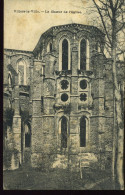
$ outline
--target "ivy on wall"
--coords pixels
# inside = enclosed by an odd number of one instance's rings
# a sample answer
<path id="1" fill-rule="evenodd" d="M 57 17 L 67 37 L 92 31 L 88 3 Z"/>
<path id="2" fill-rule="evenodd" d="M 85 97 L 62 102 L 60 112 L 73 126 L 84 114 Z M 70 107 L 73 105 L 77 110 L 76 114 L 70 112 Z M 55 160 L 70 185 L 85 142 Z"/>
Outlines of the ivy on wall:
<path id="1" fill-rule="evenodd" d="M 20 108 L 20 114 L 22 121 L 23 122 L 27 124 L 28 123 L 31 121 L 31 116 L 29 115 L 29 111 L 24 110 L 23 112 Z"/>
<path id="2" fill-rule="evenodd" d="M 3 120 L 5 124 L 6 122 L 6 125 L 11 127 L 13 122 L 14 109 L 10 108 L 6 108 L 6 110 L 4 110 L 3 115 Z"/>

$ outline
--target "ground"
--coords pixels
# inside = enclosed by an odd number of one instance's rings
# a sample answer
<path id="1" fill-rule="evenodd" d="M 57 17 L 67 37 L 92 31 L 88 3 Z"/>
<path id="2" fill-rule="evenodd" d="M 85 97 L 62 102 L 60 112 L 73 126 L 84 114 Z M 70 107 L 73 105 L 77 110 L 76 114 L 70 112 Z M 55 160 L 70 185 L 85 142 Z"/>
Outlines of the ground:
<path id="1" fill-rule="evenodd" d="M 110 175 L 105 172 L 96 171 L 95 173 L 89 173 L 84 171 L 84 174 L 82 180 L 80 177 L 80 173 L 72 173 L 67 170 L 56 169 L 48 172 L 42 171 L 41 170 L 29 169 L 20 168 L 20 169 L 12 171 L 7 170 L 3 172 L 3 189 L 6 190 L 112 190 L 113 188 L 113 184 L 112 186 Z"/>

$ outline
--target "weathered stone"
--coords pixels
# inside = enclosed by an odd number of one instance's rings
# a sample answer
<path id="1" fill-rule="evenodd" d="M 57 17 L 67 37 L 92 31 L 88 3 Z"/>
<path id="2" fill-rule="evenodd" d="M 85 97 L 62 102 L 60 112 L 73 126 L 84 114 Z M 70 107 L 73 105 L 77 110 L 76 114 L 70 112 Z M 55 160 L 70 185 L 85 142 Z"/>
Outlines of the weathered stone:
<path id="1" fill-rule="evenodd" d="M 4 61 L 4 110 L 10 106 L 14 109 L 13 123 L 12 130 L 6 139 L 5 150 L 8 155 L 4 155 L 6 160 L 4 168 L 17 169 L 23 161 L 26 164 L 28 157 L 32 167 L 38 167 L 42 169 L 55 168 L 61 168 L 65 169 L 68 167 L 73 171 L 79 171 L 81 160 L 83 166 L 96 166 L 106 168 L 107 164 L 111 162 L 113 133 L 113 94 L 112 71 L 112 64 L 107 61 L 101 51 L 104 49 L 104 34 L 98 29 L 91 26 L 76 24 L 69 24 L 51 28 L 43 34 L 33 52 L 6 49 Z M 80 69 L 80 46 L 81 39 L 85 39 L 87 44 L 86 60 L 86 69 Z M 62 68 L 62 43 L 65 38 L 67 40 L 68 48 L 68 54 L 67 63 L 66 60 L 64 66 L 68 63 L 66 68 Z M 80 132 L 85 130 L 83 126 L 80 126 L 80 120 L 85 115 L 86 131 L 86 145 L 80 148 Z M 20 78 L 20 74 L 18 70 L 18 64 L 21 60 L 25 61 L 26 67 L 21 66 L 22 74 L 21 80 L 26 80 L 21 86 L 19 82 Z M 9 85 L 8 74 L 12 75 L 12 86 Z M 84 79 L 87 84 L 81 87 L 80 82 Z M 26 147 L 26 136 L 29 136 L 29 145 Z M 124 71 L 120 67 L 117 68 L 121 80 L 121 75 L 120 71 Z M 98 42 L 100 45 L 100 53 L 96 47 Z M 20 113 L 27 113 L 26 116 L 20 116 Z M 64 134 L 61 132 L 67 128 Z M 7 119 L 3 121 L 7 124 Z M 61 81 L 64 81 L 64 87 Z M 51 42 L 52 48 L 49 47 Z"/>

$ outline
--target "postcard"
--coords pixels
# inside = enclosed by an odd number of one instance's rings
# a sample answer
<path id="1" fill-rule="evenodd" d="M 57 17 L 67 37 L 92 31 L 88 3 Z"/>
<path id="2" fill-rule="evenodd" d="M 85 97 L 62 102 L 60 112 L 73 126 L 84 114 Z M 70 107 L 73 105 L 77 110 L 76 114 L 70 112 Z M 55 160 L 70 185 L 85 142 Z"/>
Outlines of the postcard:
<path id="1" fill-rule="evenodd" d="M 125 66 L 124 59 L 124 19 L 123 12 L 124 0 L 62 0 L 4 0 L 4 60 L 3 75 L 4 79 L 3 86 L 3 184 L 3 190 L 124 190 L 123 159 L 124 133 L 124 70 Z"/>

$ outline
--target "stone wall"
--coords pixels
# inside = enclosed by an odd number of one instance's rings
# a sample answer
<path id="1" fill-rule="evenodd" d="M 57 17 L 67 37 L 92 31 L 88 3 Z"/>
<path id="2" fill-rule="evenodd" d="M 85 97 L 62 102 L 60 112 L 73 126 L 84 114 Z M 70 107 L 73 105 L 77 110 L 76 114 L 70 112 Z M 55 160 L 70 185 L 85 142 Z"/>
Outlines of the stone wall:
<path id="1" fill-rule="evenodd" d="M 64 155 L 63 160 L 57 155 L 54 162 L 55 164 L 52 166 L 56 166 L 56 161 L 59 167 L 58 161 L 63 164 L 71 164 L 71 167 L 79 167 L 79 160 L 78 155 L 80 152 L 83 157 L 85 153 L 91 152 L 98 153 L 102 148 L 105 152 L 105 141 L 106 137 L 105 126 L 106 121 L 105 110 L 105 94 L 106 90 L 105 85 L 105 78 L 103 74 L 104 64 L 105 59 L 103 55 L 98 53 L 96 49 L 96 45 L 98 42 L 102 43 L 100 51 L 103 51 L 103 46 L 102 37 L 98 36 L 101 32 L 92 33 L 91 29 L 89 29 L 89 34 L 87 27 L 82 26 L 78 25 L 67 25 L 63 27 L 56 27 L 51 30 L 47 32 L 47 36 L 44 35 L 45 40 L 42 47 L 40 47 L 40 41 L 34 51 L 38 55 L 37 51 L 43 54 L 42 58 L 45 62 L 45 76 L 41 82 L 42 84 L 40 90 L 40 79 L 35 87 L 38 87 L 34 94 L 39 99 L 37 92 L 39 89 L 39 96 L 42 88 L 41 94 L 43 97 L 43 104 L 44 110 L 41 115 L 42 119 L 41 118 L 42 124 L 37 118 L 37 123 L 41 123 L 42 129 L 38 124 L 33 127 L 37 131 L 35 136 L 34 134 L 33 137 L 34 143 L 38 136 L 41 135 L 42 139 L 38 138 L 43 142 L 44 153 L 48 154 L 53 151 Z M 64 39 L 64 38 L 68 39 L 70 44 L 70 52 L 69 57 L 71 73 L 67 72 L 67 74 L 63 73 L 55 74 L 59 71 L 60 61 L 60 40 Z M 82 38 L 89 39 L 89 72 L 86 71 L 78 73 L 79 65 L 79 43 Z M 61 149 L 61 146 L 59 130 L 59 121 L 62 116 L 66 116 L 68 119 L 68 149 Z M 87 145 L 84 149 L 80 147 L 80 118 L 84 115 L 88 118 L 87 137 Z M 87 91 L 79 89 L 79 85 L 80 81 L 83 78 L 87 80 L 88 86 Z M 40 115 L 40 104 L 37 100 L 33 107 L 33 115 Z M 69 86 L 66 90 L 62 90 L 60 86 L 63 79 L 69 81 Z M 80 93 L 87 93 L 88 97 L 86 103 L 80 101 Z M 68 100 L 65 104 L 61 100 L 61 95 L 66 92 L 68 96 Z M 47 49 L 50 42 L 52 43 L 52 52 L 48 51 Z M 70 109 L 66 112 L 65 107 L 69 105 Z M 54 35 L 49 37 L 49 36 L 49 32 Z M 34 76 L 38 71 L 34 70 Z M 110 89 L 108 96 L 112 93 Z M 33 145 L 39 145 L 37 142 Z M 110 135 L 111 131 L 107 134 Z M 110 140 L 111 136 L 107 139 Z M 54 147 L 52 148 L 52 142 Z M 34 79 L 34 84 L 36 81 Z M 52 141 L 55 140 L 55 143 Z M 54 117 L 56 114 L 56 118 Z M 32 119 L 32 121 L 36 119 Z"/>
<path id="2" fill-rule="evenodd" d="M 94 27 L 83 25 L 71 24 L 73 25 L 65 25 L 54 27 L 50 29 L 42 35 L 38 43 L 33 52 L 29 52 L 9 50 L 5 50 L 4 81 L 4 92 L 6 92 L 4 100 L 4 106 L 6 109 L 10 97 L 12 100 L 12 106 L 15 110 L 15 114 L 13 120 L 13 127 L 12 134 L 13 140 L 10 141 L 17 152 L 11 155 L 11 161 L 16 168 L 19 166 L 22 151 L 21 146 L 22 140 L 20 109 L 23 111 L 28 111 L 31 117 L 31 146 L 29 150 L 29 154 L 31 151 L 31 166 L 45 168 L 65 168 L 70 167 L 71 170 L 79 170 L 80 163 L 84 166 L 85 164 L 89 166 L 99 166 L 106 169 L 108 163 L 111 162 L 112 152 L 113 124 L 113 92 L 112 71 L 112 67 L 103 54 L 104 44 L 104 35 L 101 31 Z M 70 48 L 68 71 L 62 71 L 60 68 L 61 59 L 60 61 L 60 41 L 65 38 L 68 39 Z M 79 70 L 80 54 L 80 40 L 84 38 L 89 41 L 89 48 L 88 53 L 90 57 L 86 59 L 89 61 L 89 69 L 85 70 Z M 26 85 L 19 86 L 18 81 L 17 64 L 20 59 L 24 59 L 26 62 Z M 83 115 L 87 118 L 86 143 L 86 147 L 80 147 L 80 120 Z M 65 116 L 68 122 L 67 129 L 67 148 L 62 148 L 61 143 L 61 130 L 60 123 L 62 116 Z M 8 74 L 11 69 L 14 83 L 10 93 L 7 87 L 8 83 Z M 87 88 L 83 89 L 80 88 L 80 81 L 84 79 L 87 83 Z M 62 80 L 68 80 L 68 85 L 67 89 L 62 89 L 61 84 Z M 65 103 L 61 100 L 61 96 L 64 92 L 68 95 L 68 99 Z M 85 93 L 87 97 L 86 101 L 81 101 L 80 98 L 81 93 Z M 48 45 L 52 42 L 52 51 L 48 51 Z M 99 42 L 100 48 L 96 48 Z M 12 65 L 8 69 L 8 64 Z"/>

